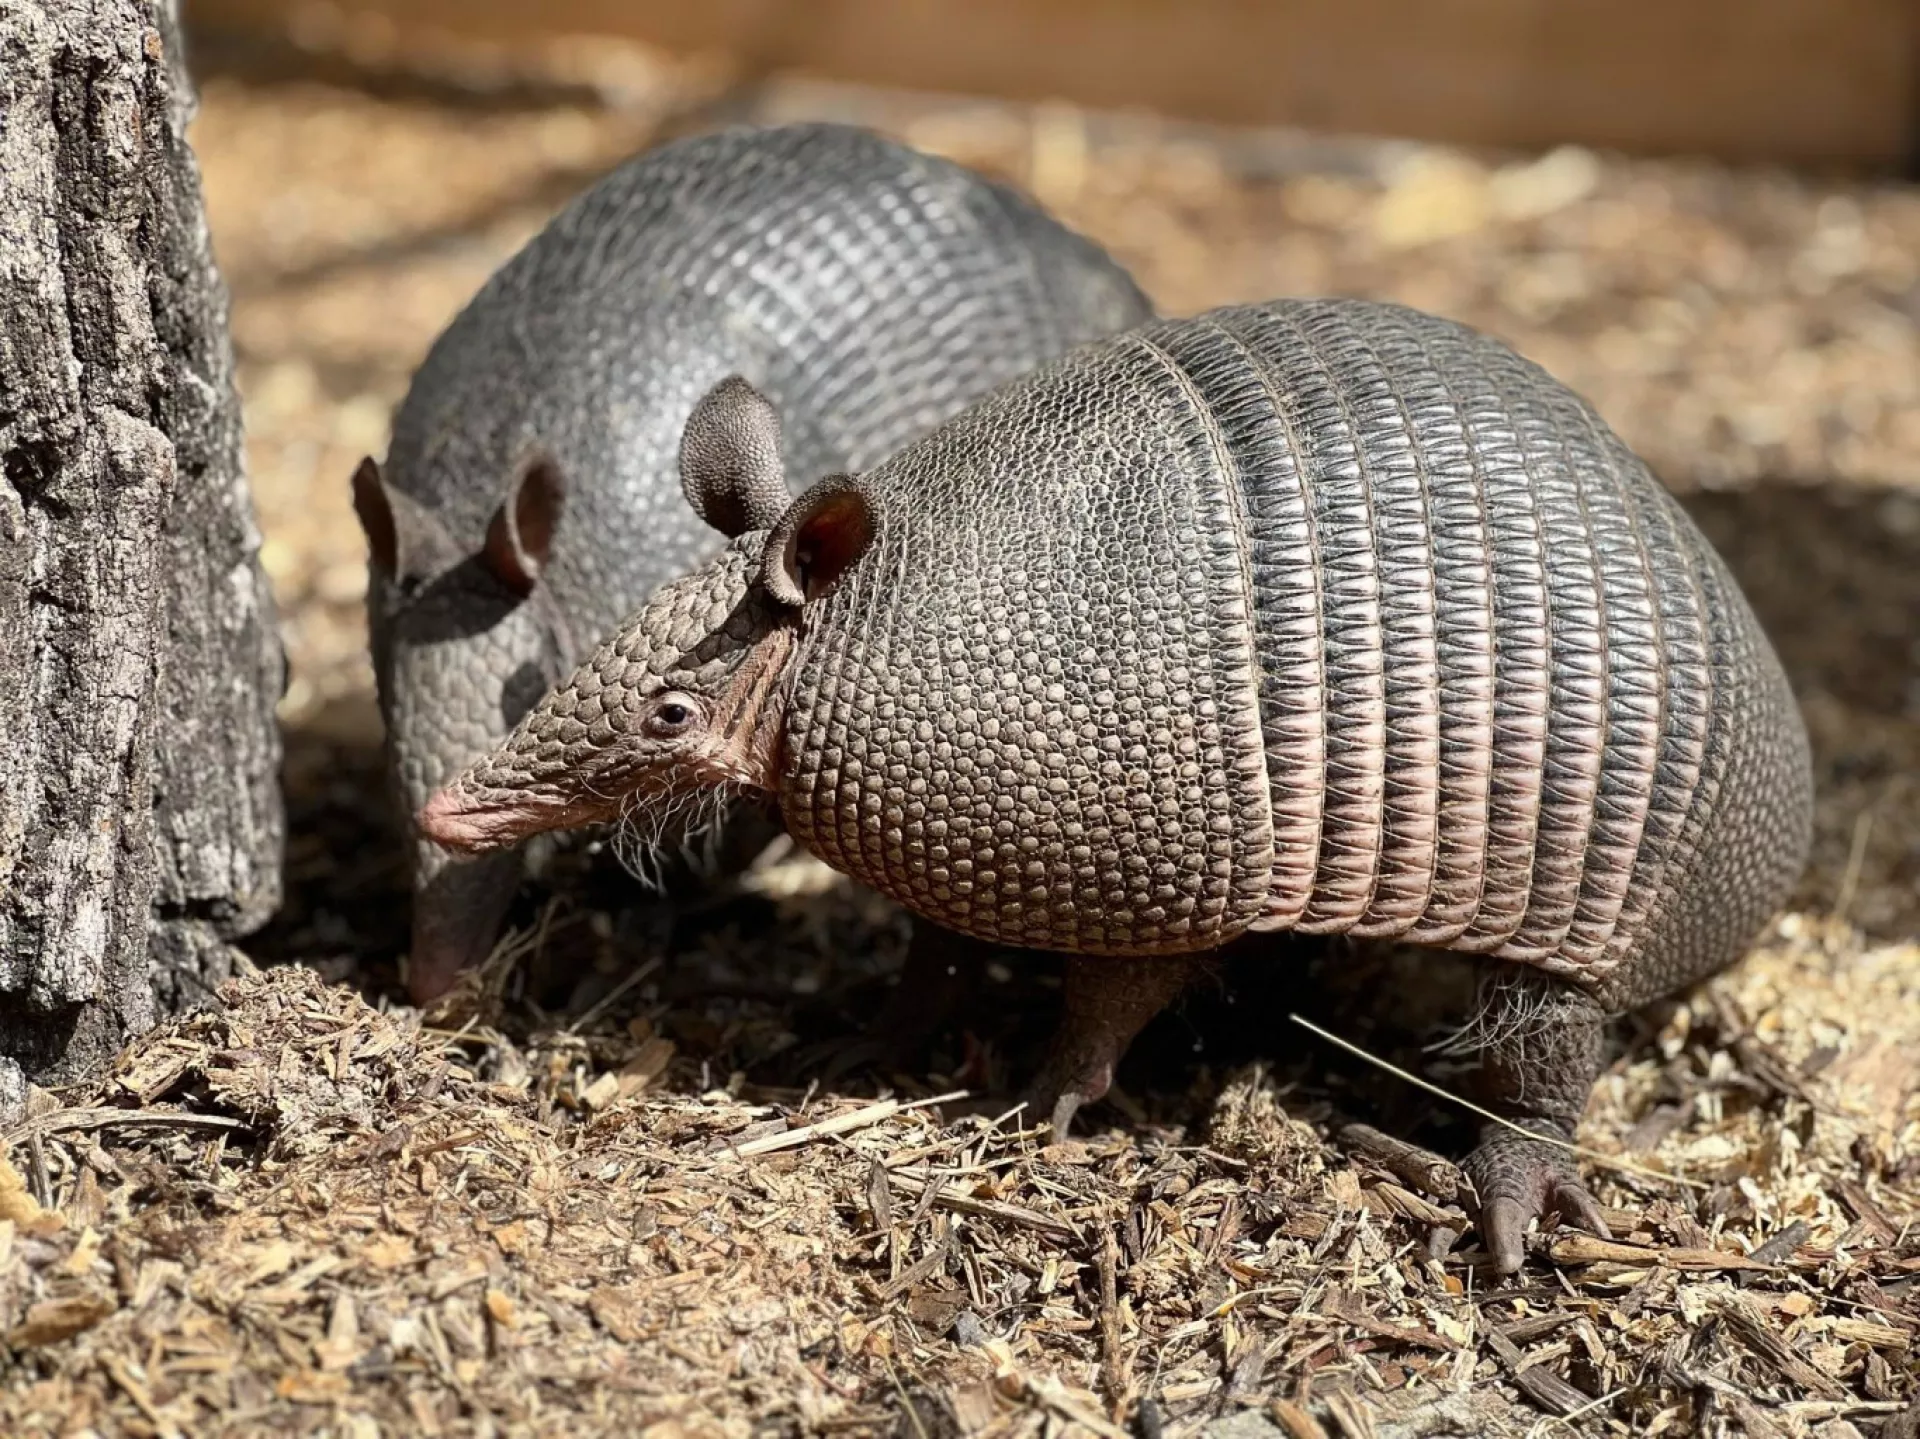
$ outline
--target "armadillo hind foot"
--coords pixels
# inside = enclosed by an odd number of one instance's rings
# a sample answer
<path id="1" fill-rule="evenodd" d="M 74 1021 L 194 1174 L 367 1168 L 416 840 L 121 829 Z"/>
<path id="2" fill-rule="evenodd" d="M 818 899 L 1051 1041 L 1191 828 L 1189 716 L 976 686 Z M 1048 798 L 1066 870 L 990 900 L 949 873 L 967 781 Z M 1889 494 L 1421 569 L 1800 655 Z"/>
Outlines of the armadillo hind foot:
<path id="1" fill-rule="evenodd" d="M 1610 1231 L 1579 1175 L 1573 1155 L 1561 1145 L 1570 1137 L 1542 1126 L 1543 1139 L 1533 1141 L 1502 1126 L 1486 1125 L 1480 1142 L 1463 1166 L 1477 1193 L 1476 1220 L 1483 1244 L 1499 1274 L 1510 1275 L 1519 1271 L 1525 1258 L 1525 1234 L 1530 1223 L 1557 1215 L 1561 1222 L 1585 1229 L 1602 1238 L 1611 1238 Z"/>
<path id="2" fill-rule="evenodd" d="M 1503 1124 L 1489 1122 L 1462 1167 L 1476 1190 L 1476 1226 L 1499 1274 L 1512 1274 L 1522 1267 L 1526 1227 L 1551 1215 L 1604 1237 L 1611 1237 L 1595 1202 L 1582 1183 L 1570 1143 L 1602 1066 L 1606 1009 L 1581 988 L 1529 968 L 1502 965 L 1487 973 L 1474 1026 L 1479 1056 L 1478 1098 L 1489 1110 L 1542 1138 L 1532 1139 Z"/>

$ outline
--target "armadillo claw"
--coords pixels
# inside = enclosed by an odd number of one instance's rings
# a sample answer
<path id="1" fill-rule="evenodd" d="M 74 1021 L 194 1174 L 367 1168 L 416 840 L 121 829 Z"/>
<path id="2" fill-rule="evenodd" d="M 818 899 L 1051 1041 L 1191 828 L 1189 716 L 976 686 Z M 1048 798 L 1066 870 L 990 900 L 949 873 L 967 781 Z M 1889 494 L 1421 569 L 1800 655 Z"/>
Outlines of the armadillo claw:
<path id="1" fill-rule="evenodd" d="M 1017 1102 L 1021 1110 L 1021 1127 L 1034 1127 L 1045 1117 L 1051 1128 L 1052 1142 L 1060 1142 L 1067 1138 L 1072 1121 L 1082 1107 L 1098 1097 L 1075 1091 L 1071 1088 L 1056 1091 L 1052 1086 L 1037 1082 L 1034 1086 L 1023 1092 Z"/>
<path id="2" fill-rule="evenodd" d="M 1072 1121 L 1082 1106 L 1098 1101 L 1110 1091 L 1113 1082 L 1114 1061 L 1105 1055 L 1081 1056 L 1063 1055 L 1061 1046 L 1057 1046 L 1054 1054 L 1022 1095 L 1025 1124 L 1034 1124 L 1043 1116 L 1048 1116 L 1054 1143 L 1067 1139 Z"/>
<path id="3" fill-rule="evenodd" d="M 1071 1091 L 1060 1094 L 1055 1100 L 1050 1115 L 1052 1139 L 1056 1143 L 1064 1141 L 1068 1136 L 1072 1122 L 1079 1109 L 1086 1101 L 1086 1097 Z"/>
<path id="4" fill-rule="evenodd" d="M 1612 1238 L 1597 1204 L 1580 1179 L 1571 1153 L 1544 1140 L 1528 1140 L 1502 1128 L 1484 1139 L 1463 1166 L 1480 1199 L 1476 1222 L 1485 1248 L 1493 1258 L 1496 1271 L 1504 1276 L 1516 1273 L 1523 1265 L 1528 1223 L 1554 1213 L 1563 1222 L 1585 1229 L 1602 1238 Z"/>

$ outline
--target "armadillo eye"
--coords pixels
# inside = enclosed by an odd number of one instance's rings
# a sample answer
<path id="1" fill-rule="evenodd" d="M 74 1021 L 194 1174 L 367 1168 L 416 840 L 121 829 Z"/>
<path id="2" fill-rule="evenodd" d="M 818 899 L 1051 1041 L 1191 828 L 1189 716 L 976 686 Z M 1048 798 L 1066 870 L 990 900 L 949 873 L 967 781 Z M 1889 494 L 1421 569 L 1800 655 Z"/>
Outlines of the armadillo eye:
<path id="1" fill-rule="evenodd" d="M 696 705 L 685 695 L 669 693 L 656 702 L 648 719 L 648 728 L 658 736 L 671 736 L 685 731 L 699 718 L 699 711 Z"/>

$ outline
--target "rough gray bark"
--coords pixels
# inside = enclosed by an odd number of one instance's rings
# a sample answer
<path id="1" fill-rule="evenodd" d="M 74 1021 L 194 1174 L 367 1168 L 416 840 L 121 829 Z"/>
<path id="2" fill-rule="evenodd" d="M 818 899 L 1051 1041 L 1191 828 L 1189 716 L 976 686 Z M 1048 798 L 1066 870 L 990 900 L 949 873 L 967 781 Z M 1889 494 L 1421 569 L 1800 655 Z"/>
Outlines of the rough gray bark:
<path id="1" fill-rule="evenodd" d="M 277 902 L 283 827 L 273 706 L 281 688 L 281 660 L 245 484 L 224 294 L 211 258 L 196 167 L 184 138 L 193 103 L 171 0 L 0 0 L 0 474 L 0 937 L 0 1123 L 30 1080 L 57 1080 L 114 1051 L 162 1010 L 193 1002 L 230 965 L 225 942 L 261 924 Z"/>

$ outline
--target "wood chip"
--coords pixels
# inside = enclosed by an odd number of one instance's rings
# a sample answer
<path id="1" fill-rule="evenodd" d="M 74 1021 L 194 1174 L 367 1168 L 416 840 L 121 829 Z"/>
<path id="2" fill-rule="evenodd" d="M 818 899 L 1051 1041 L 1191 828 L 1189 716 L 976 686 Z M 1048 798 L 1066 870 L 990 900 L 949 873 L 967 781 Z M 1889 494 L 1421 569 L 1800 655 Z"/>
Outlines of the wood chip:
<path id="1" fill-rule="evenodd" d="M 1569 1233 L 1553 1239 L 1548 1251 L 1556 1263 L 1573 1265 L 1603 1262 L 1642 1266 L 1657 1265 L 1675 1269 L 1701 1271 L 1730 1270 L 1764 1271 L 1776 1267 L 1748 1256 L 1710 1249 L 1640 1246 L 1606 1240 L 1584 1233 Z"/>
<path id="2" fill-rule="evenodd" d="M 1330 1286 L 1321 1302 L 1321 1312 L 1363 1331 L 1394 1342 L 1449 1353 L 1458 1352 L 1462 1346 L 1454 1340 L 1413 1327 L 1380 1320 L 1366 1311 L 1364 1303 L 1357 1294 L 1340 1286 Z"/>
<path id="3" fill-rule="evenodd" d="M 888 1284 L 881 1288 L 879 1298 L 882 1303 L 889 1302 L 906 1292 L 943 1268 L 950 1248 L 951 1234 L 943 1221 L 937 1225 L 933 1243 L 926 1254 L 918 1261 L 904 1270 Z"/>
<path id="4" fill-rule="evenodd" d="M 1527 1362 L 1520 1350 L 1497 1329 L 1489 1329 L 1483 1336 L 1487 1347 L 1507 1371 L 1517 1387 L 1546 1412 L 1564 1418 L 1587 1407 L 1592 1399 L 1546 1368 Z"/>
<path id="5" fill-rule="evenodd" d="M 934 1189 L 934 1203 L 957 1212 L 995 1219 L 1035 1230 L 1063 1240 L 1077 1240 L 1081 1237 L 1077 1229 L 1064 1221 L 1035 1211 L 997 1201 L 979 1199 L 960 1186 L 945 1186 Z M 892 1176 L 893 1182 L 913 1193 L 925 1192 L 926 1181 L 896 1173 Z"/>
<path id="6" fill-rule="evenodd" d="M 1853 1177 L 1844 1175 L 1837 1178 L 1835 1187 L 1842 1200 L 1858 1221 L 1867 1226 L 1882 1243 L 1890 1244 L 1899 1238 L 1900 1231 L 1869 1195 L 1864 1185 Z"/>
<path id="7" fill-rule="evenodd" d="M 1462 1191 L 1463 1177 L 1457 1166 L 1440 1156 L 1395 1138 L 1366 1124 L 1350 1123 L 1339 1129 L 1336 1137 L 1341 1146 L 1365 1155 L 1419 1191 L 1445 1202 L 1454 1201 Z"/>
<path id="8" fill-rule="evenodd" d="M 65 1225 L 64 1217 L 43 1207 L 31 1194 L 25 1180 L 6 1158 L 4 1148 L 0 1146 L 0 1221 L 5 1221 L 23 1233 L 36 1234 L 56 1232 Z"/>
<path id="9" fill-rule="evenodd" d="M 1112 1224 L 1101 1229 L 1100 1246 L 1095 1255 L 1098 1283 L 1098 1313 L 1101 1375 L 1109 1403 L 1118 1408 L 1124 1404 L 1131 1391 L 1130 1363 L 1121 1329 L 1118 1301 L 1118 1276 L 1121 1255 L 1116 1234 Z"/>
<path id="10" fill-rule="evenodd" d="M 1268 1411 L 1275 1423 L 1293 1439 L 1330 1439 L 1324 1427 L 1301 1405 L 1287 1399 L 1275 1399 L 1269 1404 Z"/>
<path id="11" fill-rule="evenodd" d="M 1801 1387 L 1828 1398 L 1839 1398 L 1846 1394 L 1844 1387 L 1814 1367 L 1791 1349 L 1781 1337 L 1774 1333 L 1761 1313 L 1746 1296 L 1730 1292 L 1715 1299 L 1715 1307 L 1733 1332 L 1749 1350 L 1784 1378 Z"/>
<path id="12" fill-rule="evenodd" d="M 28 1308 L 24 1320 L 5 1333 L 5 1345 L 15 1348 L 30 1348 L 52 1344 L 72 1338 L 100 1323 L 119 1307 L 112 1297 L 98 1290 L 88 1289 L 61 1297 L 41 1301 Z"/>
<path id="13" fill-rule="evenodd" d="M 239 1131 L 246 1127 L 241 1121 L 227 1116 L 158 1110 L 131 1110 L 97 1106 L 60 1110 L 33 1118 L 0 1135 L 0 1151 L 9 1146 L 60 1133 L 121 1127 L 177 1128 L 213 1132 Z"/>
<path id="14" fill-rule="evenodd" d="M 1784 1228 L 1754 1250 L 1748 1257 L 1757 1264 L 1774 1266 L 1790 1260 L 1811 1235 L 1811 1227 L 1805 1220 L 1799 1220 Z M 1743 1287 L 1753 1284 L 1757 1280 L 1758 1271 L 1748 1271 L 1737 1275 L 1735 1282 Z"/>
<path id="15" fill-rule="evenodd" d="M 1394 1213 L 1429 1226 L 1465 1227 L 1466 1215 L 1458 1209 L 1439 1207 L 1420 1195 L 1387 1181 L 1381 1181 L 1370 1191 L 1383 1198 Z"/>

